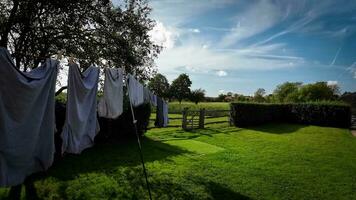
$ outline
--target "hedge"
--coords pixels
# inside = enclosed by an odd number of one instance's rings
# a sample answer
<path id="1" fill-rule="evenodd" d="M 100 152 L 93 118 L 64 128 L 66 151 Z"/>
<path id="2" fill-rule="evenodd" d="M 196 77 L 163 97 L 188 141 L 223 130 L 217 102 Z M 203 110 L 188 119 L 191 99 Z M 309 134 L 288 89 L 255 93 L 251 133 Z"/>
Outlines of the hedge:
<path id="1" fill-rule="evenodd" d="M 128 100 L 125 96 L 124 101 L 124 106 L 123 108 L 124 112 L 116 119 L 109 119 L 98 117 L 98 119 L 100 126 L 100 131 L 96 137 L 94 142 L 100 142 L 107 141 L 113 139 L 118 139 L 120 140 L 135 137 L 135 135 L 133 123 L 132 116 Z M 137 127 L 138 133 L 142 136 L 145 132 L 149 124 L 149 119 L 151 112 L 151 104 L 144 104 L 133 109 L 137 123 Z M 66 105 L 63 101 L 56 100 L 56 127 L 57 131 L 55 137 L 56 151 L 60 152 L 62 142 L 60 136 L 65 121 Z"/>
<path id="2" fill-rule="evenodd" d="M 231 114 L 234 125 L 240 127 L 252 126 L 270 122 L 279 122 L 296 123 L 324 126 L 348 128 L 351 124 L 351 108 L 349 105 L 337 103 L 301 103 L 279 104 L 246 103 L 232 103 L 231 105 L 232 114 Z"/>

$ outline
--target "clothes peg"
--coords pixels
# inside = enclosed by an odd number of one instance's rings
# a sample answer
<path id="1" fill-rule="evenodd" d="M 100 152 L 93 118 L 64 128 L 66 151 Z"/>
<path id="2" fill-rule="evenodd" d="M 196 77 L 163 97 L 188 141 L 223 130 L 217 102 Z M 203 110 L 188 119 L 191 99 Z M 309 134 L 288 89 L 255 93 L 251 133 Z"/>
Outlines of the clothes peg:
<path id="1" fill-rule="evenodd" d="M 61 49 L 57 54 L 57 60 L 60 61 L 63 57 L 63 52 Z"/>
<path id="2" fill-rule="evenodd" d="M 74 57 L 71 55 L 68 60 L 69 65 L 70 64 L 74 64 L 75 62 L 74 61 Z"/>

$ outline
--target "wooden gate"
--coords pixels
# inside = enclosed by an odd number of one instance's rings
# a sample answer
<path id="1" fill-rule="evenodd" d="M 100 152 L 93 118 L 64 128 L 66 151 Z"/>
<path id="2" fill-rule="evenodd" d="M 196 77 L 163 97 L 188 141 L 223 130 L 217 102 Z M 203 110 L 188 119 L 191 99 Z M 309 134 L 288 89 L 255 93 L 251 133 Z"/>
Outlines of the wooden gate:
<path id="1" fill-rule="evenodd" d="M 182 115 L 182 128 L 185 130 L 190 130 L 198 128 L 204 128 L 204 109 L 198 110 L 188 110 L 188 108 L 184 108 Z"/>
<path id="2" fill-rule="evenodd" d="M 219 123 L 224 123 L 229 122 L 230 126 L 231 124 L 231 111 L 229 110 L 205 110 L 204 108 L 199 110 L 190 110 L 186 107 L 183 111 L 182 116 L 182 128 L 185 130 L 190 130 L 200 128 L 198 129 L 204 128 L 204 125 Z M 220 117 L 220 119 L 223 115 L 224 116 L 228 118 L 227 121 L 225 118 L 223 121 L 219 120 L 214 120 Z"/>

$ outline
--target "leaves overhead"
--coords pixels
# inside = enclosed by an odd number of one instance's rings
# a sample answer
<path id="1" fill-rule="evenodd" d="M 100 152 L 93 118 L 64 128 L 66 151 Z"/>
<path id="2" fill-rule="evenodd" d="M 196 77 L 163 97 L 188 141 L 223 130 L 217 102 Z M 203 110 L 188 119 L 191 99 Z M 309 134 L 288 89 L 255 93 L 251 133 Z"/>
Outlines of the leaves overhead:
<path id="1" fill-rule="evenodd" d="M 101 64 L 103 60 L 108 67 L 123 67 L 127 72 L 136 74 L 140 79 L 147 80 L 156 72 L 153 60 L 159 53 L 162 47 L 155 45 L 150 39 L 148 33 L 156 23 L 148 17 L 152 9 L 148 7 L 146 0 L 130 0 L 125 1 L 119 6 L 115 6 L 108 0 L 14 0 L 0 0 L 0 45 L 9 48 L 16 62 L 18 68 L 23 67 L 25 71 L 28 66 L 38 66 L 38 63 L 45 58 L 55 55 L 60 52 L 65 56 L 74 56 L 85 67 L 93 63 Z"/>

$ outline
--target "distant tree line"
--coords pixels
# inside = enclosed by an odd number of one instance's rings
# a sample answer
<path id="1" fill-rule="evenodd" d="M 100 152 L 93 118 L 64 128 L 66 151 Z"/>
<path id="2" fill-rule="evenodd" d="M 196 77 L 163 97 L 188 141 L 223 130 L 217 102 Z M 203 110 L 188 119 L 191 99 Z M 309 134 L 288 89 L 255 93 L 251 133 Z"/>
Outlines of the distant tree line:
<path id="1" fill-rule="evenodd" d="M 299 103 L 304 102 L 327 101 L 342 101 L 351 104 L 354 108 L 356 105 L 356 93 L 346 92 L 341 95 L 339 86 L 335 84 L 331 85 L 326 82 L 319 82 L 307 84 L 303 84 L 302 82 L 285 82 L 285 83 L 278 85 L 275 89 L 272 94 L 266 94 L 265 89 L 261 88 L 256 90 L 253 96 L 248 96 L 239 94 L 235 94 L 231 92 L 225 94 L 221 94 L 215 99 L 210 100 L 222 101 L 227 102 L 249 102 L 272 103 Z"/>
<path id="2" fill-rule="evenodd" d="M 354 93 L 347 92 L 341 95 L 339 86 L 336 84 L 329 84 L 326 82 L 319 82 L 307 84 L 303 84 L 302 82 L 286 82 L 277 86 L 272 94 L 266 94 L 265 89 L 261 88 L 257 89 L 253 96 L 244 95 L 230 92 L 225 94 L 221 94 L 217 97 L 205 97 L 205 90 L 200 88 L 195 90 L 190 89 L 192 82 L 187 74 L 181 74 L 170 84 L 165 76 L 159 73 L 148 82 L 148 87 L 158 95 L 171 101 L 176 100 L 180 102 L 184 100 L 188 100 L 197 103 L 204 101 L 209 102 L 250 102 L 273 103 L 298 103 L 303 102 L 326 101 L 343 101 L 353 105 L 353 107 L 356 107 L 356 92 Z"/>

